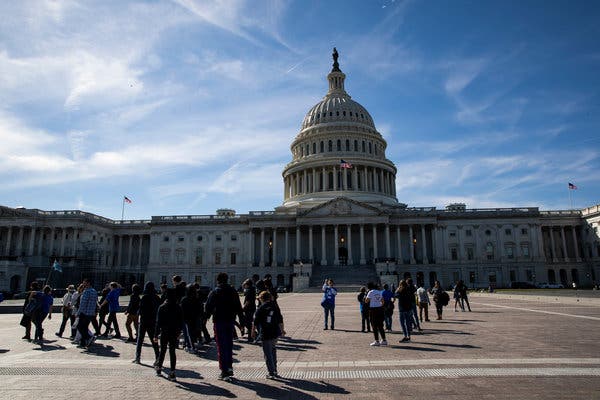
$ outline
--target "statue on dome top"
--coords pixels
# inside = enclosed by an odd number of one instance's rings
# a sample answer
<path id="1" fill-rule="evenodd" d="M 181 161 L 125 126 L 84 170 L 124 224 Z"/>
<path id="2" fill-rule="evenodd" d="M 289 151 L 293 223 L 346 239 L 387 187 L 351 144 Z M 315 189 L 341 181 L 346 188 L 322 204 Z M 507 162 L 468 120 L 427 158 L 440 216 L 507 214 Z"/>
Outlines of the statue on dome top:
<path id="1" fill-rule="evenodd" d="M 334 61 L 333 66 L 332 72 L 335 71 L 340 71 L 339 67 L 338 58 L 339 56 L 336 48 L 334 46 L 332 56 Z"/>

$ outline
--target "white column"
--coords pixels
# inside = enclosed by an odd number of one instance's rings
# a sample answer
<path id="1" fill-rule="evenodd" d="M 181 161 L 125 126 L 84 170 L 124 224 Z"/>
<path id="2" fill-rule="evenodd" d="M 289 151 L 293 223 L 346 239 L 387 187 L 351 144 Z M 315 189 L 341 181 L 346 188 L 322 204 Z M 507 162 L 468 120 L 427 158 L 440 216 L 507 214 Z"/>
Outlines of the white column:
<path id="1" fill-rule="evenodd" d="M 61 229 L 61 236 L 60 251 L 59 255 L 62 256 L 64 256 L 64 252 L 66 237 L 66 230 L 63 226 Z"/>
<path id="2" fill-rule="evenodd" d="M 433 225 L 432 228 L 432 255 L 435 262 L 437 263 L 437 225 Z"/>
<path id="3" fill-rule="evenodd" d="M 29 241 L 28 251 L 27 255 L 32 256 L 34 255 L 35 235 L 36 233 L 36 228 L 32 226 Z"/>
<path id="4" fill-rule="evenodd" d="M 248 262 L 249 266 L 252 267 L 254 263 L 254 237 L 252 228 L 249 228 L 248 237 L 248 247 L 249 245 L 248 254 L 249 259 Z"/>
<path id="5" fill-rule="evenodd" d="M 260 228 L 260 242 L 259 246 L 260 250 L 259 261 L 259 266 L 264 268 L 265 264 L 264 255 L 265 251 L 264 246 L 265 239 L 265 235 L 264 228 Z"/>
<path id="6" fill-rule="evenodd" d="M 427 255 L 427 242 L 425 226 L 424 223 L 422 226 L 421 224 L 422 242 L 423 262 L 423 264 L 427 264 L 429 263 Z"/>
<path id="7" fill-rule="evenodd" d="M 313 253 L 313 225 L 309 226 L 309 258 L 311 265 L 313 262 L 314 255 Z"/>
<path id="8" fill-rule="evenodd" d="M 358 168 L 356 167 L 354 167 L 352 171 L 353 186 L 353 190 L 355 191 L 358 190 Z"/>
<path id="9" fill-rule="evenodd" d="M 306 168 L 303 172 L 303 184 L 302 186 L 303 194 L 306 194 L 308 191 L 307 173 L 307 172 Z"/>
<path id="10" fill-rule="evenodd" d="M 16 255 L 19 256 L 21 255 L 23 246 L 24 227 L 19 227 L 18 230 L 18 235 L 16 245 Z"/>
<path id="11" fill-rule="evenodd" d="M 457 226 L 458 249 L 458 258 L 459 262 L 462 262 L 465 258 L 463 253 L 463 242 L 462 238 L 463 228 L 462 226 Z"/>
<path id="12" fill-rule="evenodd" d="M 385 235 L 386 255 L 386 259 L 388 259 L 391 257 L 390 252 L 390 233 L 389 224 L 386 224 L 385 227 Z"/>
<path id="13" fill-rule="evenodd" d="M 43 243 L 44 239 L 45 229 L 43 226 L 41 229 L 40 227 L 40 232 L 38 240 L 38 252 L 36 253 L 40 256 L 43 256 Z"/>
<path id="14" fill-rule="evenodd" d="M 51 228 L 50 229 L 50 245 L 48 251 L 48 255 L 51 256 L 53 255 L 54 251 L 54 244 L 55 240 L 54 238 L 55 232 L 55 228 L 53 227 Z"/>
<path id="15" fill-rule="evenodd" d="M 575 253 L 576 260 L 577 262 L 581 262 L 581 258 L 579 252 L 577 240 L 576 230 L 576 226 L 573 226 L 571 227 L 572 231 L 573 241 Z"/>
<path id="16" fill-rule="evenodd" d="M 73 236 L 72 251 L 72 255 L 75 256 L 77 255 L 77 246 L 78 240 L 77 242 L 78 229 L 74 227 L 73 230 Z M 104 243 L 104 248 L 106 245 L 106 237 L 103 243 Z"/>
<path id="17" fill-rule="evenodd" d="M 317 191 L 317 185 L 316 187 L 317 180 L 316 176 L 317 176 L 315 167 L 314 169 L 313 167 L 312 172 L 312 188 L 311 192 L 313 192 L 313 193 Z"/>
<path id="18" fill-rule="evenodd" d="M 117 266 L 122 266 L 122 261 L 121 263 L 122 258 L 122 254 L 121 250 L 122 244 L 122 236 L 120 235 L 115 235 L 115 242 L 117 254 Z M 171 240 L 173 239 L 171 238 L 170 238 Z"/>
<path id="19" fill-rule="evenodd" d="M 347 256 L 348 258 L 347 265 L 353 265 L 352 250 L 351 230 L 351 226 L 349 223 L 347 226 Z"/>
<path id="20" fill-rule="evenodd" d="M 190 232 L 188 236 L 188 257 L 190 265 L 195 263 L 193 258 L 192 249 L 192 233 Z M 145 236 L 140 234 L 139 237 L 138 259 L 138 266 L 141 267 L 142 265 L 142 259 L 143 237 Z"/>
<path id="21" fill-rule="evenodd" d="M 284 256 L 285 256 L 284 266 L 289 266 L 289 230 L 286 226 L 285 230 L 284 241 L 285 241 L 284 248 L 285 252 Z"/>
<path id="22" fill-rule="evenodd" d="M 396 255 L 397 260 L 397 264 L 403 264 L 403 261 L 401 247 L 401 232 L 400 225 L 397 225 L 396 229 L 397 235 L 397 257 Z"/>
<path id="23" fill-rule="evenodd" d="M 565 262 L 569 262 L 568 250 L 566 244 L 566 240 L 564 230 L 564 226 L 561 226 L 560 235 L 561 233 L 561 240 L 563 249 L 564 259 Z"/>
<path id="24" fill-rule="evenodd" d="M 132 235 L 128 235 L 129 240 L 128 243 L 128 248 L 127 263 L 127 267 L 130 268 L 132 263 L 132 257 L 133 241 L 133 237 Z"/>
<path id="25" fill-rule="evenodd" d="M 365 256 L 365 249 L 364 230 L 364 225 L 360 223 L 360 257 L 359 264 L 363 265 L 366 263 Z"/>
<path id="26" fill-rule="evenodd" d="M 321 191 L 326 191 L 328 187 L 328 181 L 327 176 L 326 169 L 324 166 L 322 169 L 322 175 L 323 179 L 322 180 L 322 184 Z"/>
<path id="27" fill-rule="evenodd" d="M 5 249 L 5 255 L 10 255 L 10 249 L 12 234 L 12 226 L 9 226 L 8 229 L 7 233 L 7 237 Z"/>
<path id="28" fill-rule="evenodd" d="M 338 190 L 337 170 L 335 166 L 332 167 L 333 171 L 333 190 L 336 191 Z"/>
<path id="29" fill-rule="evenodd" d="M 412 225 L 409 225 L 409 233 L 410 253 L 410 264 L 415 264 L 416 262 L 414 255 L 414 239 Z"/>
<path id="30" fill-rule="evenodd" d="M 373 255 L 374 261 L 375 263 L 378 257 L 378 253 L 377 249 L 378 245 L 377 238 L 377 228 L 376 224 L 373 224 L 372 226 L 373 242 Z"/>
<path id="31" fill-rule="evenodd" d="M 298 260 L 301 260 L 301 247 L 300 234 L 301 234 L 299 225 L 296 228 L 296 257 L 294 257 Z"/>
<path id="32" fill-rule="evenodd" d="M 380 169 L 380 173 L 379 173 L 381 185 L 380 183 L 380 189 L 379 191 L 383 193 L 385 192 L 385 185 L 384 174 L 382 169 Z"/>
<path id="33" fill-rule="evenodd" d="M 336 223 L 334 226 L 334 265 L 339 265 L 339 245 L 338 230 L 338 226 Z"/>
<path id="34" fill-rule="evenodd" d="M 552 226 L 550 226 L 549 229 L 550 236 L 551 242 L 551 254 L 553 262 L 558 262 L 555 249 L 555 243 L 553 231 Z"/>
<path id="35" fill-rule="evenodd" d="M 322 247 L 321 264 L 322 266 L 326 266 L 327 264 L 326 251 L 326 227 L 325 225 L 321 225 L 321 243 Z"/>
<path id="36" fill-rule="evenodd" d="M 277 267 L 277 228 L 275 227 L 273 228 L 272 229 L 272 266 Z"/>

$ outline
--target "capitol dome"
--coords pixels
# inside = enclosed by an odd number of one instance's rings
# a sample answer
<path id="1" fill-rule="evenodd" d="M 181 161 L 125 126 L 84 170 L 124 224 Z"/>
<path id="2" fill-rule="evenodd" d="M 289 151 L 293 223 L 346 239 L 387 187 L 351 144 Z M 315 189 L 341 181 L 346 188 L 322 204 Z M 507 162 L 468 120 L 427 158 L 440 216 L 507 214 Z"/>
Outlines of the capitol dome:
<path id="1" fill-rule="evenodd" d="M 347 197 L 360 202 L 394 205 L 398 205 L 395 186 L 396 166 L 384 155 L 388 143 L 376 129 L 373 119 L 365 107 L 353 100 L 344 88 L 345 74 L 339 69 L 337 49 L 333 49 L 333 68 L 327 76 L 329 90 L 322 100 L 309 109 L 302 123 L 300 131 L 291 145 L 292 161 L 286 165 L 282 174 L 284 181 L 284 207 L 310 207 L 340 197 Z"/>

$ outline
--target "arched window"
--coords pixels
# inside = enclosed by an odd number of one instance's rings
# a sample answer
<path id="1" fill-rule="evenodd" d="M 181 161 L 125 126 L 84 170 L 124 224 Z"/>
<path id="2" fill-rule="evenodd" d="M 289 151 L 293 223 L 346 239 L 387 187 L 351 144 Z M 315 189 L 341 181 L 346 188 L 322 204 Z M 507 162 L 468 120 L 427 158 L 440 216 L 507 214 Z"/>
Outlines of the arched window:
<path id="1" fill-rule="evenodd" d="M 306 156 L 310 155 L 310 145 L 308 144 L 306 144 L 306 148 L 305 153 Z"/>
<path id="2" fill-rule="evenodd" d="M 377 155 L 378 154 L 377 150 L 378 146 L 376 144 L 374 147 L 374 154 Z"/>
<path id="3" fill-rule="evenodd" d="M 313 143 L 313 149 L 312 153 L 315 154 L 316 154 L 317 150 L 316 152 L 316 143 Z"/>
<path id="4" fill-rule="evenodd" d="M 490 242 L 489 241 L 486 245 L 485 250 L 486 248 L 486 256 L 487 260 L 494 260 L 494 247 L 492 243 Z"/>
<path id="5" fill-rule="evenodd" d="M 301 145 L 300 147 L 300 157 L 303 157 L 304 155 L 304 149 Z"/>
<path id="6" fill-rule="evenodd" d="M 333 151 L 333 144 L 331 140 L 329 140 L 328 143 L 328 151 L 331 152 Z"/>
<path id="7" fill-rule="evenodd" d="M 339 138 L 336 143 L 336 149 L 337 151 L 341 151 L 341 141 Z"/>
<path id="8" fill-rule="evenodd" d="M 363 139 L 362 144 L 362 151 L 364 154 L 366 150 L 365 147 L 365 142 Z"/>
<path id="9" fill-rule="evenodd" d="M 372 152 L 372 144 L 370 141 L 368 144 L 369 154 L 373 153 Z"/>
<path id="10" fill-rule="evenodd" d="M 358 141 L 356 140 L 354 140 L 354 151 L 357 152 L 358 152 Z"/>
<path id="11" fill-rule="evenodd" d="M 320 143 L 320 152 L 323 153 L 324 151 L 324 143 L 322 140 Z"/>
<path id="12" fill-rule="evenodd" d="M 346 139 L 346 151 L 350 151 L 350 140 L 348 139 Z"/>

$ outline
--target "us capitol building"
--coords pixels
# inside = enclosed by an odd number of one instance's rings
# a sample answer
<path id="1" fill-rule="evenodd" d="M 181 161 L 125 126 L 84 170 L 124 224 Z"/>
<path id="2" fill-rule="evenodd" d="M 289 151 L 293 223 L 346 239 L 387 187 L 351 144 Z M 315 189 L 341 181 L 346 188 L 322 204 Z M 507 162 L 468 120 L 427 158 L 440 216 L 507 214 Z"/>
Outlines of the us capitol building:
<path id="1" fill-rule="evenodd" d="M 345 92 L 345 75 L 339 68 L 337 52 L 334 48 L 332 71 L 327 76 L 329 90 L 323 99 L 309 110 L 291 146 L 292 159 L 283 169 L 283 204 L 272 211 L 252 211 L 241 216 L 231 209 L 220 209 L 213 215 L 154 216 L 147 220 L 113 220 L 82 211 L 48 211 L 0 206 L 0 291 L 22 292 L 31 280 L 47 280 L 54 259 L 62 265 L 63 273 L 53 273 L 50 283 L 58 287 L 77 282 L 84 276 L 91 277 L 97 288 L 114 279 L 125 286 L 150 280 L 157 282 L 169 281 L 172 275 L 179 274 L 187 281 L 213 286 L 217 272 L 228 271 L 232 283 L 238 287 L 246 277 L 272 275 L 274 284 L 299 289 L 320 285 L 325 277 L 331 277 L 340 285 L 359 285 L 371 280 L 392 284 L 409 275 L 417 282 L 430 286 L 436 278 L 446 287 L 461 279 L 470 287 L 508 287 L 512 282 L 577 284 L 584 287 L 596 283 L 600 272 L 600 247 L 599 242 L 600 204 L 581 210 L 540 211 L 537 207 L 470 209 L 463 204 L 451 204 L 442 209 L 431 207 L 410 207 L 398 201 L 396 191 L 396 166 L 386 156 L 386 141 L 377 130 L 369 112 Z"/>

